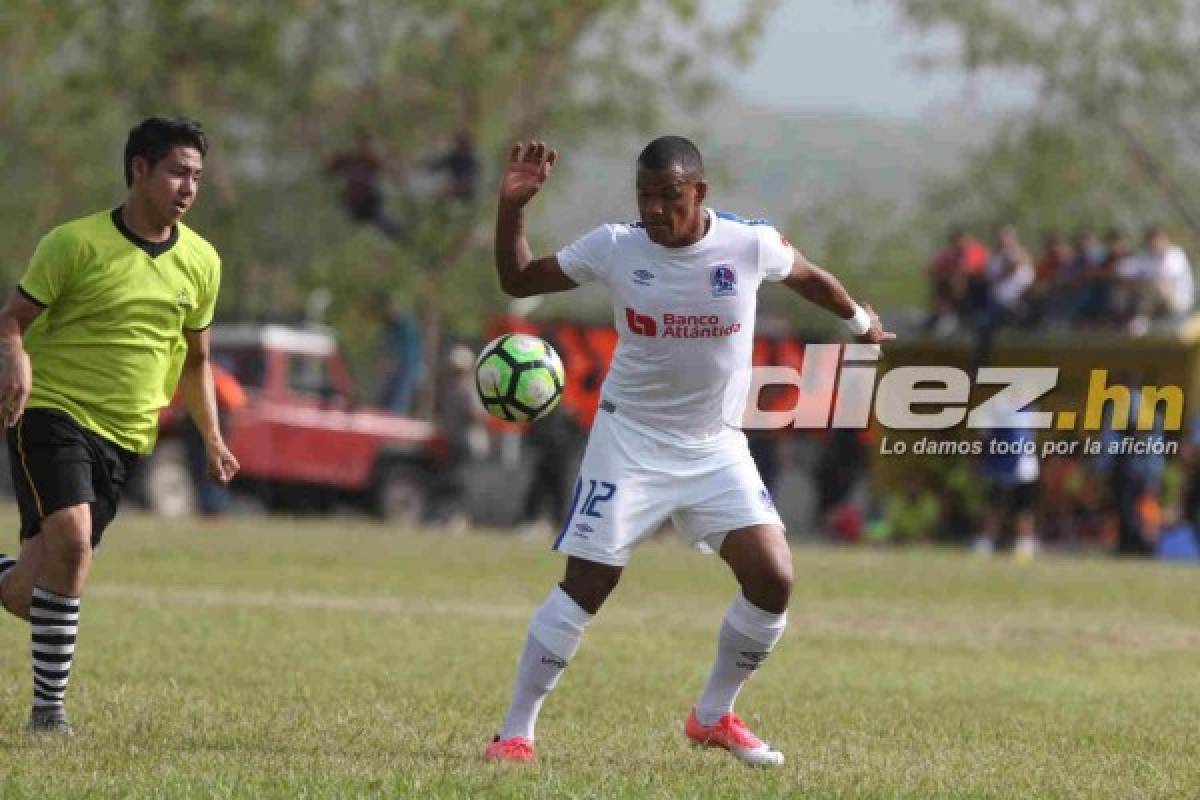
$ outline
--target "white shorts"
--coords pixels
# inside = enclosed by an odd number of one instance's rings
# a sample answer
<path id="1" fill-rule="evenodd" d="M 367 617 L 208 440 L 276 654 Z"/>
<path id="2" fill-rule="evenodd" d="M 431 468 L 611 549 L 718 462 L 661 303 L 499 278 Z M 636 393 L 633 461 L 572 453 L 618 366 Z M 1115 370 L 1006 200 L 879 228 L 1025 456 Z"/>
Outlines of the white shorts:
<path id="1" fill-rule="evenodd" d="M 625 566 L 635 545 L 656 532 L 669 517 L 680 534 L 693 545 L 719 550 L 727 532 L 757 524 L 783 525 L 751 457 L 744 433 L 733 428 L 707 443 L 685 445 L 673 443 L 662 435 L 621 416 L 621 412 L 600 411 L 595 417 L 569 511 L 553 548 L 568 555 L 613 566 Z"/>

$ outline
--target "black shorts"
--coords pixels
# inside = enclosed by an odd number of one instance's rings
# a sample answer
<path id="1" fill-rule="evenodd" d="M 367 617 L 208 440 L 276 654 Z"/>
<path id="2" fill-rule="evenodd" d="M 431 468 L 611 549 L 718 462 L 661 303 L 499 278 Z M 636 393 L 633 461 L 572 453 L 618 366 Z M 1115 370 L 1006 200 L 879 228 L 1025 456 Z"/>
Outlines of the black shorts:
<path id="1" fill-rule="evenodd" d="M 993 509 L 1015 514 L 1029 511 L 1034 509 L 1038 496 L 1038 482 L 1010 484 L 998 482 L 993 483 L 990 493 L 990 504 Z"/>
<path id="2" fill-rule="evenodd" d="M 6 431 L 14 490 L 21 519 L 20 538 L 25 541 L 39 532 L 44 517 L 58 510 L 84 503 L 89 504 L 92 518 L 92 547 L 98 546 L 105 529 L 115 516 L 121 491 L 138 460 L 138 455 L 82 427 L 67 413 L 52 409 L 32 408 L 25 411 L 17 425 Z"/>

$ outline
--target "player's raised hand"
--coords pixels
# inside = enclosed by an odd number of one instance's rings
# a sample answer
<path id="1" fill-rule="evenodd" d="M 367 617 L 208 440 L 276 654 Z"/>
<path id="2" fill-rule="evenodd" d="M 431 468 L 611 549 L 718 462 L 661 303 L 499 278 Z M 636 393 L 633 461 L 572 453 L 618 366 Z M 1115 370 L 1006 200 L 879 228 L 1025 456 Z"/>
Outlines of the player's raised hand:
<path id="1" fill-rule="evenodd" d="M 509 204 L 523 207 L 536 194 L 549 176 L 557 159 L 557 152 L 540 141 L 516 142 L 512 147 L 500 185 L 499 199 L 501 204 Z"/>
<path id="2" fill-rule="evenodd" d="M 873 308 L 868 303 L 863 306 L 870 319 L 870 327 L 864 335 L 854 337 L 856 341 L 863 344 L 876 344 L 896 339 L 896 335 L 892 332 L 885 331 L 879 317 Z"/>

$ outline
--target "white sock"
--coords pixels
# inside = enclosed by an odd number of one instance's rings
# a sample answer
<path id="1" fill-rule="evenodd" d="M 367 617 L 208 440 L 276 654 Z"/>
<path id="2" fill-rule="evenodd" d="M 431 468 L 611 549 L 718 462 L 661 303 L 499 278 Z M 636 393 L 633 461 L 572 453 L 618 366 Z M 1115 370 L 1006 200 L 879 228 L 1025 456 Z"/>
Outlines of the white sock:
<path id="1" fill-rule="evenodd" d="M 778 614 L 762 610 L 750 602 L 740 593 L 728 608 L 720 629 L 716 657 L 706 685 L 696 705 L 697 718 L 702 725 L 715 725 L 723 715 L 731 712 L 740 689 L 766 658 L 780 638 L 786 625 L 786 612 Z"/>
<path id="2" fill-rule="evenodd" d="M 559 587 L 555 587 L 530 621 L 525 645 L 520 659 L 510 708 L 499 733 L 501 740 L 519 736 L 533 741 L 537 716 L 546 697 L 559 681 L 562 673 L 578 649 L 585 627 L 593 616 L 583 609 Z"/>

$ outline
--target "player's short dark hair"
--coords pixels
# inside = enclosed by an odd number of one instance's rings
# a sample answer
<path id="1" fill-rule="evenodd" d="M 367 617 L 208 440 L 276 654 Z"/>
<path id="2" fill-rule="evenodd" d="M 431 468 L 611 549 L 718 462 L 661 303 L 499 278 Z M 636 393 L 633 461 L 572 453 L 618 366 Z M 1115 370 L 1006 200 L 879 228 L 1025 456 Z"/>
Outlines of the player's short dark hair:
<path id="1" fill-rule="evenodd" d="M 686 177 L 693 179 L 700 179 L 704 177 L 704 170 L 702 156 L 696 145 L 689 140 L 679 136 L 668 135 L 657 138 L 648 144 L 639 155 L 637 162 L 640 167 L 654 171 L 667 170 L 679 165 Z"/>
<path id="2" fill-rule="evenodd" d="M 184 117 L 171 118 L 151 117 L 142 121 L 129 132 L 124 151 L 124 169 L 127 186 L 131 186 L 133 178 L 132 162 L 135 157 L 140 157 L 146 160 L 151 167 L 167 155 L 173 147 L 181 145 L 195 147 L 204 157 L 207 153 L 208 145 L 207 138 L 200 124 L 194 120 Z"/>

